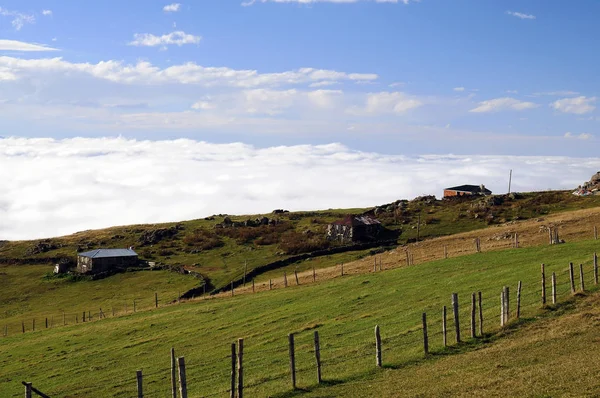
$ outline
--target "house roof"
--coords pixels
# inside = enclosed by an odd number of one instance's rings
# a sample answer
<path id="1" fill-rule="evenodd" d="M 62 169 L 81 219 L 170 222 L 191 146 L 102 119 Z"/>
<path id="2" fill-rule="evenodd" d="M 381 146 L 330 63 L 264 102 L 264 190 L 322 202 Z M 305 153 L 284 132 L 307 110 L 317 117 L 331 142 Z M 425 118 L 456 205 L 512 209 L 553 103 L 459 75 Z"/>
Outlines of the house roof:
<path id="1" fill-rule="evenodd" d="M 357 226 L 364 225 L 380 225 L 381 223 L 380 221 L 374 218 L 367 215 L 356 216 L 348 215 L 344 219 L 333 222 L 332 224 L 337 225 Z"/>
<path id="2" fill-rule="evenodd" d="M 136 252 L 130 249 L 97 249 L 95 250 L 86 252 L 78 253 L 78 256 L 93 258 L 103 258 L 120 257 L 124 257 L 137 256 Z"/>
<path id="3" fill-rule="evenodd" d="M 464 192 L 479 193 L 490 194 L 493 192 L 488 189 L 482 186 L 478 185 L 460 185 L 462 186 L 458 186 L 444 189 L 447 190 Z"/>

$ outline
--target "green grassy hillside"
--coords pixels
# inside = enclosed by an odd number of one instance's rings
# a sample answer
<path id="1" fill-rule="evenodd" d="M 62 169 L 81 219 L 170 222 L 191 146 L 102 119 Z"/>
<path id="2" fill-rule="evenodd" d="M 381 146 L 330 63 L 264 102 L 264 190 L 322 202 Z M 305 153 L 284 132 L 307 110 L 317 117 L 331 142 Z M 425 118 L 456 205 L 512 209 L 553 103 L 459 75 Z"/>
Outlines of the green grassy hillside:
<path id="1" fill-rule="evenodd" d="M 246 396 L 349 396 L 360 390 L 360 396 L 397 396 L 394 391 L 402 395 L 403 390 L 370 389 L 373 383 L 388 380 L 412 367 L 417 371 L 441 359 L 443 353 L 462 352 L 496 345 L 494 333 L 499 330 L 498 299 L 502 285 L 509 285 L 512 290 L 513 315 L 517 281 L 523 281 L 522 314 L 529 322 L 541 314 L 539 284 L 540 263 L 546 262 L 548 275 L 557 272 L 559 300 L 563 302 L 570 297 L 567 268 L 569 262 L 585 264 L 587 288 L 593 288 L 591 267 L 592 253 L 600 248 L 597 240 L 561 245 L 483 253 L 369 274 L 342 277 L 314 284 L 226 298 L 194 301 L 84 324 L 72 325 L 22 334 L 12 334 L 0 340 L 0 390 L 12 397 L 22 394 L 21 380 L 31 381 L 50 396 L 81 397 L 133 396 L 135 389 L 135 370 L 144 369 L 147 396 L 151 397 L 168 396 L 169 382 L 169 349 L 174 346 L 177 354 L 186 358 L 190 396 L 228 396 L 230 344 L 240 337 L 245 338 Z M 465 344 L 444 351 L 441 342 L 441 307 L 450 305 L 451 292 L 458 292 L 461 305 L 460 317 Z M 470 294 L 476 291 L 482 291 L 485 337 L 472 342 L 468 337 Z M 299 392 L 290 392 L 287 350 L 287 333 L 296 333 Z M 316 386 L 311 334 L 317 329 L 321 337 L 324 385 Z M 570 370 L 562 368 L 553 395 L 579 395 L 588 387 L 569 382 Z M 421 312 L 428 313 L 432 357 L 423 363 L 421 324 Z M 384 370 L 374 367 L 373 327 L 380 324 L 382 336 Z M 484 395 L 485 391 L 474 383 L 471 390 L 460 390 L 463 395 Z M 460 378 L 464 376 L 459 361 L 445 370 Z M 532 385 L 528 395 L 543 396 L 546 390 L 540 385 Z M 508 385 L 503 394 L 513 397 L 519 390 Z M 544 340 L 537 347 L 536 355 L 545 356 Z M 532 356 L 521 360 L 539 363 L 533 351 Z M 432 393 L 444 395 L 441 387 Z M 413 385 L 412 396 L 418 388 Z"/>
<path id="2" fill-rule="evenodd" d="M 590 197 L 576 197 L 565 191 L 555 191 L 461 201 L 433 200 L 429 198 L 420 198 L 410 201 L 401 201 L 371 209 L 347 209 L 229 217 L 234 223 L 266 217 L 277 221 L 277 225 L 217 229 L 216 225 L 224 222 L 226 216 L 222 215 L 177 223 L 115 227 L 102 230 L 79 232 L 69 236 L 36 241 L 0 242 L 0 264 L 49 264 L 62 257 L 75 261 L 76 252 L 102 247 L 111 248 L 134 246 L 143 259 L 161 262 L 168 265 L 184 265 L 201 273 L 209 279 L 215 288 L 220 288 L 241 277 L 246 263 L 249 271 L 256 267 L 300 253 L 304 253 L 333 245 L 324 238 L 327 224 L 347 214 L 359 214 L 371 210 L 388 230 L 400 232 L 398 245 L 417 238 L 417 224 L 421 219 L 420 238 L 426 238 L 463 232 L 513 220 L 525 219 L 555 212 L 600 206 L 600 196 Z M 316 267 L 326 267 L 341 262 L 351 261 L 366 255 L 368 250 L 334 255 L 313 263 Z"/>

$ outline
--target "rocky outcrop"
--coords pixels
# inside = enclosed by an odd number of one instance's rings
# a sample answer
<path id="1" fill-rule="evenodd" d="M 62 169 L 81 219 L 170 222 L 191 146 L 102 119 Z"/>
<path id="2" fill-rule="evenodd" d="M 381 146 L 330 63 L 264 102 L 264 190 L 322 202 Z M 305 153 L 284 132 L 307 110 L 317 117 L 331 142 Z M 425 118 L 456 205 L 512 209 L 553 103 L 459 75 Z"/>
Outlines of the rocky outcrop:
<path id="1" fill-rule="evenodd" d="M 144 231 L 140 236 L 139 241 L 142 246 L 147 245 L 152 245 L 157 243 L 165 239 L 173 238 L 180 230 L 183 230 L 183 225 L 177 224 L 176 226 L 151 230 Z"/>
<path id="2" fill-rule="evenodd" d="M 45 253 L 52 250 L 58 249 L 60 246 L 50 240 L 41 240 L 34 243 L 34 245 L 27 249 L 26 254 L 29 255 L 33 255 L 38 254 Z"/>

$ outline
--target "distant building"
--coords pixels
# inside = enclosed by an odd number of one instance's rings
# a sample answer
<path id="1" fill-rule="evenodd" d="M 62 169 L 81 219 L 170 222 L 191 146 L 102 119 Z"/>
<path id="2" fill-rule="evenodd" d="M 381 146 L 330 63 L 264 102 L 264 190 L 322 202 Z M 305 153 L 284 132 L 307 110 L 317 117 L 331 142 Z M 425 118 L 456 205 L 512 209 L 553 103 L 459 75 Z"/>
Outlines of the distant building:
<path id="1" fill-rule="evenodd" d="M 488 189 L 483 185 L 463 185 L 444 189 L 444 193 L 443 197 L 467 196 L 472 195 L 483 195 L 485 196 L 493 194 L 491 193 L 493 192 Z"/>
<path id="2" fill-rule="evenodd" d="M 370 216 L 366 215 L 357 216 L 347 215 L 344 219 L 336 221 L 328 225 L 327 234 L 328 239 L 335 240 L 346 243 L 370 241 L 377 239 L 382 230 L 382 226 L 380 221 Z"/>
<path id="3" fill-rule="evenodd" d="M 130 267 L 134 267 L 138 265 L 138 254 L 131 249 L 99 249 L 77 254 L 77 271 L 81 273 L 92 273 L 96 274 L 117 269 L 124 269 Z"/>

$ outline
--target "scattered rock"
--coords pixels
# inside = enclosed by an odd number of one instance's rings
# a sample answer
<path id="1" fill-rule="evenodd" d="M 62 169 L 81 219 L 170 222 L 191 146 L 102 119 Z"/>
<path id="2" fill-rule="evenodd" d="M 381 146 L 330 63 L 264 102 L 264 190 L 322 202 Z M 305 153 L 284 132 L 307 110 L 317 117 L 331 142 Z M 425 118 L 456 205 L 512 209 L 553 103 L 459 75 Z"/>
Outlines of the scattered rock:
<path id="1" fill-rule="evenodd" d="M 60 246 L 49 240 L 41 240 L 37 242 L 33 245 L 33 246 L 28 249 L 27 248 L 26 254 L 29 255 L 33 255 L 47 252 L 59 248 Z"/>
<path id="2" fill-rule="evenodd" d="M 139 239 L 141 245 L 152 245 L 157 243 L 165 239 L 171 238 L 177 234 L 182 227 L 178 224 L 176 226 L 168 228 L 163 228 L 152 230 L 148 230 L 142 233 Z"/>

